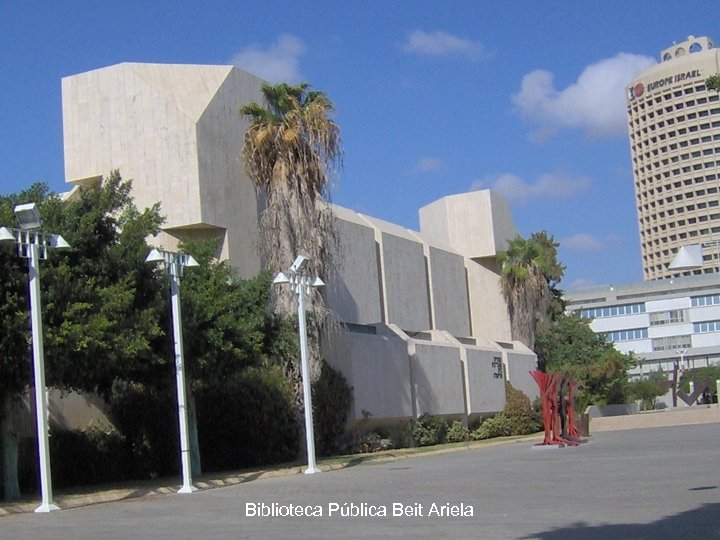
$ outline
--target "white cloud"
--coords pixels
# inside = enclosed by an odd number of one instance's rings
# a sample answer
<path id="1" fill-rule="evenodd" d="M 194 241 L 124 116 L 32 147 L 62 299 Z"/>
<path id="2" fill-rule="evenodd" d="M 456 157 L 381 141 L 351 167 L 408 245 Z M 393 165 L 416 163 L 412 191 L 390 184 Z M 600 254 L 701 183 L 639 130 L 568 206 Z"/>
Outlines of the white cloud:
<path id="1" fill-rule="evenodd" d="M 443 169 L 445 165 L 440 159 L 432 156 L 423 156 L 417 163 L 415 167 L 415 171 L 422 173 L 435 171 Z"/>
<path id="2" fill-rule="evenodd" d="M 606 243 L 599 239 L 589 234 L 583 233 L 579 233 L 560 240 L 560 246 L 571 251 L 599 251 L 606 248 Z"/>
<path id="3" fill-rule="evenodd" d="M 619 52 L 615 57 L 602 60 L 585 68 L 574 83 L 561 90 L 555 89 L 554 74 L 545 70 L 534 70 L 523 77 L 520 91 L 512 97 L 513 101 L 520 114 L 536 126 L 535 135 L 544 137 L 564 128 L 577 128 L 585 130 L 592 136 L 603 137 L 626 134 L 625 87 L 637 73 L 655 63 L 655 59 L 645 56 Z"/>
<path id="4" fill-rule="evenodd" d="M 548 198 L 570 198 L 586 190 L 591 184 L 590 178 L 585 176 L 573 176 L 563 173 L 542 174 L 533 182 L 528 182 L 513 174 L 508 173 L 492 178 L 477 180 L 471 184 L 470 190 L 485 189 L 491 189 L 500 193 L 510 202 L 522 203 L 531 198 L 543 197 Z"/>
<path id="5" fill-rule="evenodd" d="M 271 83 L 284 82 L 297 83 L 303 80 L 299 70 L 299 58 L 305 51 L 305 45 L 300 39 L 289 34 L 281 34 L 276 43 L 265 49 L 256 44 L 250 45 L 242 49 L 231 58 L 230 63 L 248 71 L 262 78 Z"/>
<path id="6" fill-rule="evenodd" d="M 455 54 L 457 54 L 474 59 L 478 59 L 485 55 L 485 47 L 478 41 L 474 41 L 462 38 L 442 31 L 426 32 L 419 30 L 415 30 L 409 35 L 407 40 L 402 47 L 405 52 L 437 57 Z"/>

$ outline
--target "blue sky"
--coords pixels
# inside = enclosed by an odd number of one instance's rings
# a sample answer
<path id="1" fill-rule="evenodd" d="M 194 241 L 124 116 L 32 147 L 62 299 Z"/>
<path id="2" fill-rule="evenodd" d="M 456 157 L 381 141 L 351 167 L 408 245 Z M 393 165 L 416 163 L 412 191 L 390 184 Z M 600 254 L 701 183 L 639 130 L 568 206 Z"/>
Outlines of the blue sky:
<path id="1" fill-rule="evenodd" d="M 334 192 L 334 203 L 417 230 L 419 208 L 443 196 L 483 188 L 495 188 L 506 196 L 521 235 L 545 229 L 561 243 L 560 256 L 566 265 L 565 290 L 589 284 L 641 282 L 640 250 L 624 106 L 624 87 L 634 73 L 656 62 L 660 50 L 690 35 L 720 37 L 720 3 L 712 1 L 587 2 L 553 1 L 275 1 L 18 1 L 0 0 L 0 193 L 13 192 L 41 179 L 57 191 L 65 191 L 60 83 L 62 77 L 121 62 L 235 64 L 274 82 L 305 80 L 328 94 L 335 104 L 344 144 L 344 171 Z"/>

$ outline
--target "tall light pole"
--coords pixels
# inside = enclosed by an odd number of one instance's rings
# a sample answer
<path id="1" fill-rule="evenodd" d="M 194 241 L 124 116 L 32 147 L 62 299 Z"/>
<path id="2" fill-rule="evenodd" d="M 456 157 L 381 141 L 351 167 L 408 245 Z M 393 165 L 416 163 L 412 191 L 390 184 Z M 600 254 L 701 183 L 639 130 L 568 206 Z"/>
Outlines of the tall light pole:
<path id="1" fill-rule="evenodd" d="M 179 429 L 183 484 L 178 493 L 188 494 L 198 490 L 192 484 L 190 450 L 185 379 L 182 323 L 180 297 L 180 277 L 182 276 L 184 267 L 198 266 L 197 261 L 190 255 L 156 249 L 152 249 L 144 261 L 151 263 L 161 263 L 165 266 L 171 285 L 171 302 L 173 326 L 178 410 Z"/>
<path id="2" fill-rule="evenodd" d="M 311 474 L 322 472 L 316 466 L 314 439 L 314 433 L 312 403 L 309 367 L 305 303 L 311 288 L 317 288 L 326 285 L 318 276 L 312 277 L 307 272 L 309 259 L 299 254 L 290 268 L 287 275 L 281 271 L 274 279 L 273 284 L 291 284 L 291 289 L 298 297 L 298 316 L 301 362 L 301 371 L 303 387 L 305 426 L 306 441 L 308 460 L 308 466 L 304 473 Z"/>
<path id="3" fill-rule="evenodd" d="M 53 503 L 51 469 L 49 452 L 48 415 L 46 397 L 41 298 L 40 293 L 40 272 L 39 261 L 47 259 L 48 248 L 58 249 L 69 248 L 69 244 L 58 234 L 35 232 L 42 224 L 41 216 L 34 202 L 15 206 L 14 211 L 19 225 L 18 229 L 5 227 L 0 228 L 0 241 L 15 242 L 18 247 L 18 255 L 22 258 L 28 259 L 29 273 L 29 288 L 33 358 L 35 405 L 42 503 L 34 512 L 48 512 L 60 509 Z"/>

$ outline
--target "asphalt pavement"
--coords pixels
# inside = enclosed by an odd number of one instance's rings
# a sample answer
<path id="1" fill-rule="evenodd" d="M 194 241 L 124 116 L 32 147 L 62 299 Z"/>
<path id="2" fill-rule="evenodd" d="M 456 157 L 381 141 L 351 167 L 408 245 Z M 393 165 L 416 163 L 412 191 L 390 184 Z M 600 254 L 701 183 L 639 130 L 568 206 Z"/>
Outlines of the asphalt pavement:
<path id="1" fill-rule="evenodd" d="M 351 466 L 314 475 L 299 474 L 269 477 L 183 496 L 170 492 L 42 514 L 18 513 L 0 517 L 0 539 L 81 539 L 170 538 L 174 539 L 307 538 L 466 538 L 501 539 L 720 539 L 720 471 L 717 466 L 720 449 L 720 423 L 599 432 L 579 447 L 539 448 L 527 440 L 498 445 Z"/>

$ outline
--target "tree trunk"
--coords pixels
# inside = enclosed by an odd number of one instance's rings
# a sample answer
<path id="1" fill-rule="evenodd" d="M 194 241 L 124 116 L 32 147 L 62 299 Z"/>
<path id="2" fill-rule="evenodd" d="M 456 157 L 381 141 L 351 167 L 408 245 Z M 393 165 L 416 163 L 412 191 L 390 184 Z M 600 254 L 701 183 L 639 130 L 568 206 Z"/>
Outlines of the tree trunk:
<path id="1" fill-rule="evenodd" d="M 15 422 L 17 416 L 14 412 L 14 405 L 12 396 L 8 395 L 3 399 L 2 408 L 0 411 L 0 442 L 2 445 L 2 482 L 5 500 L 15 500 L 20 498 L 20 493 L 17 468 L 18 464 L 18 452 L 19 444 Z"/>

